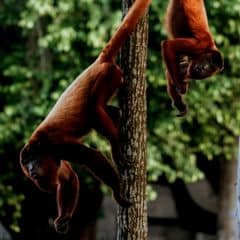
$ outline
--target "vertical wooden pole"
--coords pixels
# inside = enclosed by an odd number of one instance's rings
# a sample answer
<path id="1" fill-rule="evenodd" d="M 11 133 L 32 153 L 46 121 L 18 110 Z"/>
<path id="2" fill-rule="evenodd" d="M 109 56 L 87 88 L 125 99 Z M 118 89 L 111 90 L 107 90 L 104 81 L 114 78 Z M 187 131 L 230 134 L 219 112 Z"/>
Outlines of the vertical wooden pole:
<path id="1" fill-rule="evenodd" d="M 231 161 L 225 160 L 222 161 L 221 173 L 220 184 L 219 205 L 218 218 L 218 240 L 234 240 L 238 239 L 237 232 L 236 206 L 236 205 L 239 200 L 237 199 L 236 184 L 239 180 L 237 176 L 238 161 L 235 155 Z"/>
<path id="2" fill-rule="evenodd" d="M 147 55 L 148 25 L 148 18 L 146 15 L 140 22 L 121 52 L 121 64 L 124 75 L 124 85 L 119 94 L 120 106 L 122 113 L 122 119 L 120 129 L 121 135 L 120 139 L 121 143 L 121 149 L 123 156 L 128 163 L 127 167 L 119 170 L 123 184 L 125 195 L 134 205 L 128 209 L 126 209 L 119 207 L 118 211 L 117 228 L 118 226 L 117 237 L 118 240 L 128 239 L 129 240 L 147 240 L 147 214 L 146 191 L 146 84 L 145 75 Z M 123 10 L 125 14 L 133 2 L 129 0 L 123 0 Z"/>
<path id="3" fill-rule="evenodd" d="M 237 182 L 236 187 L 237 187 L 236 191 L 237 193 L 236 204 L 236 208 L 237 224 L 237 230 L 236 228 L 237 233 L 237 237 L 239 237 L 236 239 L 240 240 L 240 135 L 238 138 L 238 148 L 237 165 Z"/>

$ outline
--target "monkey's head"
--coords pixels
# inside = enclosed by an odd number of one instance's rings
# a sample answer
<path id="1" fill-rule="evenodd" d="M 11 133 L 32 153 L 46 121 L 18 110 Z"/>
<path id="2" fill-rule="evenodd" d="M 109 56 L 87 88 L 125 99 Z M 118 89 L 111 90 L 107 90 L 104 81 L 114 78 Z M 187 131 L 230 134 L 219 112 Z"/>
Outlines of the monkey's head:
<path id="1" fill-rule="evenodd" d="M 187 72 L 187 78 L 192 79 L 203 79 L 211 76 L 223 70 L 224 66 L 223 58 L 222 57 L 219 51 L 214 49 L 200 55 L 200 56 L 191 59 Z"/>
<path id="2" fill-rule="evenodd" d="M 20 164 L 23 171 L 25 175 L 31 179 L 41 190 L 46 191 L 50 191 L 55 187 L 57 180 L 59 164 L 50 153 L 47 146 L 45 142 L 41 139 L 30 138 L 29 142 L 23 147 L 20 153 Z"/>

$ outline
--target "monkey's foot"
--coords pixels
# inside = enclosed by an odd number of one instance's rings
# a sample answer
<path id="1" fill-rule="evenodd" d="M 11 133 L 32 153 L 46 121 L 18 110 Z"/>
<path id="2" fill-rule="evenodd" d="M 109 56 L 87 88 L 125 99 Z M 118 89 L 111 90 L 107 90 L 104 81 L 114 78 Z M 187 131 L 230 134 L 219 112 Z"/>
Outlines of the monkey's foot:
<path id="1" fill-rule="evenodd" d="M 64 217 L 57 218 L 54 222 L 54 227 L 56 231 L 57 232 L 61 234 L 66 234 L 69 230 L 69 225 L 71 218 L 72 217 L 66 216 L 62 216 Z"/>
<path id="2" fill-rule="evenodd" d="M 131 165 L 131 163 L 122 158 L 120 159 L 118 159 L 117 164 L 118 167 L 122 169 L 127 168 L 129 168 Z"/>
<path id="3" fill-rule="evenodd" d="M 113 155 L 113 159 L 115 163 L 115 165 L 116 165 L 118 169 L 122 169 L 127 168 L 131 166 L 131 163 L 127 161 L 126 160 L 122 155 L 123 155 L 118 147 L 117 148 L 116 147 L 112 153 L 113 153 L 112 157 Z"/>
<path id="4" fill-rule="evenodd" d="M 132 206 L 132 203 L 131 202 L 127 200 L 118 193 L 113 193 L 114 198 L 121 207 L 128 208 Z"/>

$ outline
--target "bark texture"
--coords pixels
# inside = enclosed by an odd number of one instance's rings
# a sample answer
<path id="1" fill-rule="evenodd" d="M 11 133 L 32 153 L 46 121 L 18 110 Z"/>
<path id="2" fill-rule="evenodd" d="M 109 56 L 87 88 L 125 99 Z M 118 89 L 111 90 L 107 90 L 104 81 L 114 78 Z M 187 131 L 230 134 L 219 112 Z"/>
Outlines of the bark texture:
<path id="1" fill-rule="evenodd" d="M 237 227 L 236 210 L 237 196 L 236 192 L 237 172 L 237 162 L 236 158 L 231 161 L 226 161 L 222 162 L 220 191 L 219 206 L 220 204 L 218 219 L 219 224 L 218 237 L 219 240 L 237 240 Z"/>
<path id="2" fill-rule="evenodd" d="M 240 135 L 238 138 L 238 147 L 237 164 L 237 182 L 236 189 L 237 187 L 236 191 L 237 195 L 236 198 L 236 202 L 237 214 L 236 212 L 237 218 L 237 228 L 236 232 L 237 232 L 238 239 L 240 239 Z"/>
<path id="3" fill-rule="evenodd" d="M 146 15 L 138 25 L 135 31 L 123 48 L 121 54 L 121 64 L 124 75 L 124 83 L 119 95 L 120 107 L 122 111 L 122 116 L 120 126 L 121 138 L 120 136 L 122 154 L 129 165 L 125 168 L 120 170 L 121 179 L 123 183 L 124 194 L 134 205 L 128 209 L 126 209 L 119 207 L 118 211 L 117 222 L 118 226 L 117 237 L 118 240 L 128 239 L 129 240 L 143 240 L 147 239 L 147 215 L 146 192 L 146 85 L 145 76 L 147 53 L 148 28 L 147 17 Z M 123 0 L 123 10 L 125 14 L 131 5 L 133 1 Z"/>

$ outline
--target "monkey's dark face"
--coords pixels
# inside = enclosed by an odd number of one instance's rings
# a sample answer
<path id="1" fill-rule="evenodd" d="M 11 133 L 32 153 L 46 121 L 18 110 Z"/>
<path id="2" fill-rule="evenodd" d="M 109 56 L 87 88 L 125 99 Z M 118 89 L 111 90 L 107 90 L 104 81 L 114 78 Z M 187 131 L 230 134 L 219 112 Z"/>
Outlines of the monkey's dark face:
<path id="1" fill-rule="evenodd" d="M 194 79 L 202 79 L 207 78 L 223 70 L 223 61 L 222 57 L 218 51 L 214 50 L 213 51 L 206 53 L 205 53 L 201 55 L 197 58 L 196 59 L 192 59 L 189 65 L 187 76 L 187 78 Z"/>
<path id="2" fill-rule="evenodd" d="M 188 74 L 188 78 L 197 80 L 198 79 L 202 79 L 207 78 L 219 72 L 219 69 L 213 64 L 205 59 L 204 60 L 200 62 L 198 61 L 193 61 L 191 65 L 190 66 Z"/>
<path id="3" fill-rule="evenodd" d="M 52 157 L 45 153 L 44 152 L 42 153 L 36 149 L 36 147 L 29 144 L 27 144 L 22 150 L 20 154 L 20 164 L 25 175 L 31 179 L 37 186 L 43 190 L 48 191 L 55 187 L 55 184 L 57 180 L 57 174 L 59 167 L 58 163 Z"/>

